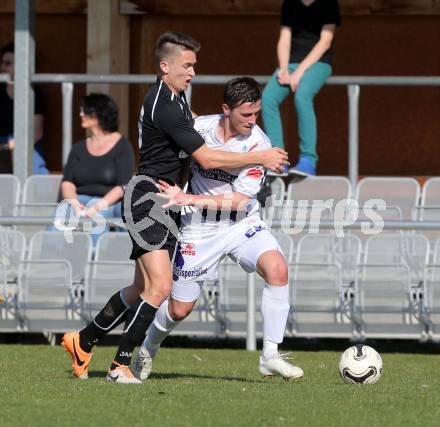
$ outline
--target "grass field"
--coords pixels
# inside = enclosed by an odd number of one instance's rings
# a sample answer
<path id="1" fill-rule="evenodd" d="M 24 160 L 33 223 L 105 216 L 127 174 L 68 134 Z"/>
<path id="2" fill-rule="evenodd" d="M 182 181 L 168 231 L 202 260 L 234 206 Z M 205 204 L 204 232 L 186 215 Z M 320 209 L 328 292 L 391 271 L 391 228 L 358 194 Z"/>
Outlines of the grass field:
<path id="1" fill-rule="evenodd" d="M 74 426 L 78 427 L 97 426 L 103 427 L 120 426 L 273 426 L 438 426 L 440 422 L 440 358 L 436 355 L 383 353 L 384 374 L 379 383 L 372 385 L 347 385 L 340 379 L 336 368 L 340 352 L 294 352 L 294 361 L 306 371 L 304 379 L 294 382 L 286 382 L 281 379 L 262 379 L 257 373 L 258 353 L 236 350 L 178 349 L 162 349 L 155 362 L 154 373 L 143 385 L 126 386 L 106 383 L 103 379 L 115 349 L 111 347 L 101 347 L 96 350 L 88 381 L 75 380 L 70 374 L 70 360 L 60 347 L 33 345 L 0 345 L 0 426 Z"/>

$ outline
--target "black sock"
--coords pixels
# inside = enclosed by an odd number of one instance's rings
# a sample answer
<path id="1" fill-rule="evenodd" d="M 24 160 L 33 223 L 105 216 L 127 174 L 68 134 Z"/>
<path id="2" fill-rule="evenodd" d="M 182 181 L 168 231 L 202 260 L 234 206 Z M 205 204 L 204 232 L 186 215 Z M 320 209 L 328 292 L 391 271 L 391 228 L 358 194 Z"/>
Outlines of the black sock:
<path id="1" fill-rule="evenodd" d="M 148 328 L 154 319 L 157 308 L 152 306 L 140 297 L 139 297 L 135 304 L 132 305 L 127 316 L 123 334 L 114 361 L 119 364 L 129 366 L 131 362 L 132 353 L 135 347 L 143 342 Z M 112 364 L 111 369 L 114 369 L 116 365 Z"/>
<path id="2" fill-rule="evenodd" d="M 105 306 L 85 328 L 80 331 L 80 345 L 83 350 L 87 352 L 90 352 L 92 348 L 101 338 L 120 324 L 125 321 L 129 310 L 124 303 L 120 295 L 121 291 L 119 291 L 110 298 Z"/>

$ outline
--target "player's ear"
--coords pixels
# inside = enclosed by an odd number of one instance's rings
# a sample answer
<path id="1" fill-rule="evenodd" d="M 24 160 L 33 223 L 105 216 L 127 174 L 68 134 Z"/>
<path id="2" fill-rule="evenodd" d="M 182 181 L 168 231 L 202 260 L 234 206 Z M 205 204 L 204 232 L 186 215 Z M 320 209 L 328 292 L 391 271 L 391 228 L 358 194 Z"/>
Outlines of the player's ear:
<path id="1" fill-rule="evenodd" d="M 224 104 L 226 103 L 222 104 L 222 109 L 225 116 L 229 116 L 231 111 L 230 107 L 226 104 Z"/>
<path id="2" fill-rule="evenodd" d="M 159 65 L 160 69 L 163 74 L 168 74 L 169 72 L 169 65 L 167 61 L 163 60 L 159 62 Z"/>

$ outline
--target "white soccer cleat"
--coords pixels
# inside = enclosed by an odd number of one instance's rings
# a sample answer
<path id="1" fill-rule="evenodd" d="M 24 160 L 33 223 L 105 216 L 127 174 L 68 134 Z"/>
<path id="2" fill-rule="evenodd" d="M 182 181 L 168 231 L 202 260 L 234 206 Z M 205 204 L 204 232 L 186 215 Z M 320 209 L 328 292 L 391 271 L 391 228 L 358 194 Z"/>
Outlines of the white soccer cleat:
<path id="1" fill-rule="evenodd" d="M 125 365 L 121 365 L 113 361 L 116 366 L 113 370 L 109 370 L 106 379 L 107 381 L 112 382 L 123 384 L 142 384 L 142 382 L 134 376 L 129 367 Z"/>
<path id="2" fill-rule="evenodd" d="M 303 377 L 304 373 L 302 369 L 288 362 L 289 358 L 287 357 L 289 353 L 285 354 L 281 354 L 277 352 L 272 356 L 266 359 L 262 355 L 260 358 L 259 371 L 263 377 L 281 376 L 285 379 L 295 379 Z"/>
<path id="3" fill-rule="evenodd" d="M 152 370 L 153 364 L 153 360 L 155 356 L 156 352 L 154 353 L 143 346 L 141 346 L 137 354 L 133 360 L 131 369 L 135 377 L 143 381 L 147 379 L 150 375 Z"/>

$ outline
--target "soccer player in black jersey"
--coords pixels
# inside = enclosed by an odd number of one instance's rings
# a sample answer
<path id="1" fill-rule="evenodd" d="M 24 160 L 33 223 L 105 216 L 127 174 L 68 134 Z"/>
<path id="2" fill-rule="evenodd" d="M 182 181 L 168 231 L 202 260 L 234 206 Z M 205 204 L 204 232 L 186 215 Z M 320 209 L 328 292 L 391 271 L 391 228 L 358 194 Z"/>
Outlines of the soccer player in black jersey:
<path id="1" fill-rule="evenodd" d="M 131 180 L 125 191 L 123 216 L 133 243 L 131 258 L 137 261 L 133 284 L 116 292 L 91 322 L 79 332 L 67 332 L 63 338 L 63 345 L 72 357 L 74 375 L 82 379 L 87 378 L 92 348 L 102 337 L 121 323 L 126 321 L 118 350 L 107 375 L 107 381 L 130 384 L 141 383 L 130 371 L 131 356 L 135 346 L 141 344 L 159 306 L 169 295 L 173 281 L 171 263 L 176 243 L 178 213 L 161 208 L 163 201 L 155 195 L 160 191 L 156 185 L 159 179 L 174 185 L 182 174 L 184 157 L 191 156 L 205 169 L 242 167 L 257 164 L 269 169 L 281 171 L 287 162 L 287 152 L 277 148 L 255 153 L 237 153 L 209 150 L 200 134 L 193 127 L 194 121 L 184 93 L 195 74 L 196 55 L 201 45 L 189 35 L 175 32 L 166 32 L 159 37 L 156 47 L 157 82 L 147 93 L 141 111 L 139 126 L 140 156 L 138 175 Z"/>

